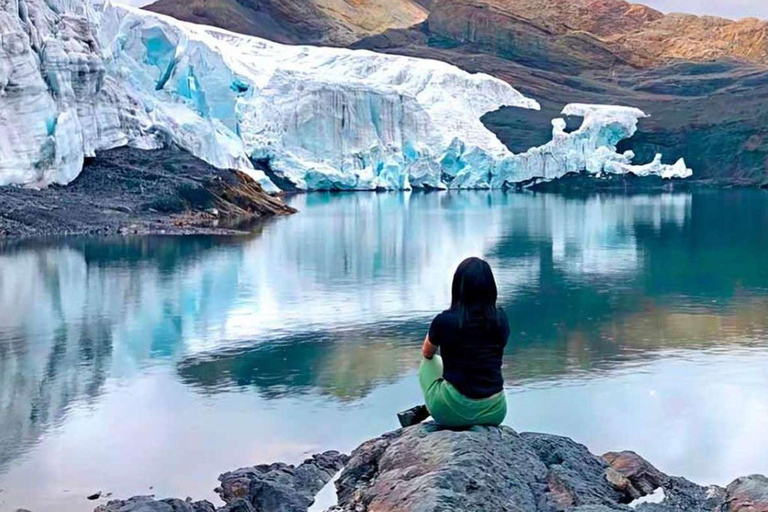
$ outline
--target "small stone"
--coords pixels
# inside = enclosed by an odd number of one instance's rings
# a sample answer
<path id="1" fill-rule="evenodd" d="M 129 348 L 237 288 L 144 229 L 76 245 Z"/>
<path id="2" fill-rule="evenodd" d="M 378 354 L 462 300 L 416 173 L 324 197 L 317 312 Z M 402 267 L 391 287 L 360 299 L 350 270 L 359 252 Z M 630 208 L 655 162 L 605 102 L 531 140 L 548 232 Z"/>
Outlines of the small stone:
<path id="1" fill-rule="evenodd" d="M 101 498 L 102 494 L 101 491 L 98 492 L 88 496 L 87 499 L 92 501 Z"/>

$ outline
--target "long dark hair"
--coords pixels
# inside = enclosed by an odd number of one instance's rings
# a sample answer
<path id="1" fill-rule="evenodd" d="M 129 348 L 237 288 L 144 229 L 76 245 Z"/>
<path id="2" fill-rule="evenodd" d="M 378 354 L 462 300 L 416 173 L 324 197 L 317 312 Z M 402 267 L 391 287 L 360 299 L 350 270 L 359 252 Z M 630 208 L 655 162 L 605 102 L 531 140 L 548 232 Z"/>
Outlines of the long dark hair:
<path id="1" fill-rule="evenodd" d="M 498 324 L 498 314 L 496 306 L 498 292 L 493 273 L 489 264 L 480 258 L 472 257 L 466 259 L 458 266 L 453 278 L 451 310 L 458 314 L 462 325 L 470 321 L 480 320 L 488 327 Z"/>

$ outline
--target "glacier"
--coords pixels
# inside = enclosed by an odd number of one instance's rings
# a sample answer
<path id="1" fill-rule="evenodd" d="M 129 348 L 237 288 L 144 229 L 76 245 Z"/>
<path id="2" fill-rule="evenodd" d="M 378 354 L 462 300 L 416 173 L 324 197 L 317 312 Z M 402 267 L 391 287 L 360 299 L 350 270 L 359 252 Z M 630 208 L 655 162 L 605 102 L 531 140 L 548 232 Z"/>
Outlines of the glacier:
<path id="1" fill-rule="evenodd" d="M 681 159 L 674 165 L 663 165 L 660 154 L 651 164 L 633 165 L 633 153 L 616 153 L 617 142 L 633 135 L 644 112 L 630 107 L 571 104 L 561 114 L 583 116 L 581 128 L 566 134 L 564 118 L 554 119 L 551 142 L 515 155 L 479 120 L 484 114 L 506 106 L 537 109 L 539 105 L 501 80 L 482 74 L 471 74 L 443 62 L 354 50 L 285 45 L 182 21 L 103 0 L 0 0 L 0 185 L 17 184 L 34 187 L 69 183 L 79 174 L 85 157 L 122 145 L 151 150 L 172 143 L 217 167 L 244 170 L 271 192 L 279 189 L 263 170 L 268 170 L 278 183 L 301 190 L 353 189 L 357 190 L 431 188 L 500 188 L 535 178 L 550 179 L 578 171 L 688 177 L 693 173 Z"/>

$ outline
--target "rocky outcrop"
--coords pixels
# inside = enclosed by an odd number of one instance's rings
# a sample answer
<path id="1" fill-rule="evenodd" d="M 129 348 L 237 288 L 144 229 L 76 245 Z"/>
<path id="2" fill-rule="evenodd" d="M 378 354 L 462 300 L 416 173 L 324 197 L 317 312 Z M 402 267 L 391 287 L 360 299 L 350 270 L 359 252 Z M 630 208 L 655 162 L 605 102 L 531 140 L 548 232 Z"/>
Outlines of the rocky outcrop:
<path id="1" fill-rule="evenodd" d="M 226 504 L 218 512 L 306 512 L 315 494 L 346 464 L 336 483 L 338 502 L 328 512 L 612 512 L 763 512 L 768 511 L 768 478 L 757 475 L 737 479 L 726 488 L 714 486 L 704 487 L 678 477 L 667 476 L 634 452 L 611 452 L 599 457 L 569 438 L 539 433 L 518 433 L 507 427 L 476 427 L 463 431 L 447 430 L 431 422 L 385 434 L 358 447 L 349 458 L 336 452 L 327 452 L 313 457 L 297 467 L 280 463 L 245 468 L 221 475 L 218 492 Z M 136 497 L 126 501 L 116 500 L 97 508 L 97 512 L 214 512 L 211 503 Z M 664 498 L 661 502 L 632 503 L 637 499 L 648 495 L 663 488 Z"/>
<path id="2" fill-rule="evenodd" d="M 355 450 L 337 483 L 339 501 L 334 511 L 339 512 L 434 512 L 446 510 L 464 511 L 545 512 L 600 512 L 636 510 L 642 512 L 724 512 L 754 510 L 765 510 L 768 481 L 763 477 L 755 476 L 737 480 L 725 489 L 713 486 L 704 488 L 682 478 L 666 476 L 634 452 L 607 453 L 602 458 L 591 454 L 587 448 L 567 438 L 545 434 L 527 433 L 519 434 L 507 427 L 494 428 L 478 427 L 462 432 L 441 429 L 433 423 L 391 433 L 366 443 Z M 665 497 L 661 503 L 627 504 L 658 489 L 663 488 Z M 743 508 L 747 502 L 752 508 Z"/>
<path id="3" fill-rule="evenodd" d="M 666 481 L 667 477 L 644 459 L 635 453 L 630 451 L 608 452 L 601 457 L 611 466 L 606 470 L 606 479 L 616 488 L 633 499 L 637 499 L 652 493 L 658 488 L 663 486 Z"/>

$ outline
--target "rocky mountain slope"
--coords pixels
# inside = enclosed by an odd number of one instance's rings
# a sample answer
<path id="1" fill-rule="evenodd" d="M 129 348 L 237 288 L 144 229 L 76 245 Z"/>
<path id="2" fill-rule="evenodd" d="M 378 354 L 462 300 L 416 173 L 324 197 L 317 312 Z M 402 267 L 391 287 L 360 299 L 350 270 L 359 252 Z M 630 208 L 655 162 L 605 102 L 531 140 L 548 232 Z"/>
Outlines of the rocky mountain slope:
<path id="1" fill-rule="evenodd" d="M 663 153 L 668 164 L 682 157 L 699 178 L 723 184 L 755 185 L 768 181 L 768 22 L 751 18 L 739 21 L 679 14 L 666 15 L 644 6 L 619 0 L 570 0 L 562 3 L 543 0 L 436 0 L 419 2 L 430 13 L 424 22 L 409 28 L 393 28 L 353 43 L 351 47 L 442 60 L 472 72 L 484 72 L 502 79 L 541 104 L 541 113 L 508 109 L 485 116 L 484 121 L 512 151 L 521 152 L 550 140 L 552 120 L 567 103 L 578 102 L 618 104 L 638 107 L 651 116 L 641 121 L 639 132 L 619 148 L 634 150 L 640 163 L 650 162 L 657 153 Z M 184 4 L 178 0 L 164 0 L 150 8 L 193 20 L 169 7 Z M 211 21 L 219 26 L 237 30 L 237 25 L 230 20 Z M 304 42 L 303 37 L 291 36 L 289 42 Z M 205 3 L 218 6 L 223 0 Z M 577 118 L 568 122 L 578 127 Z"/>
<path id="2" fill-rule="evenodd" d="M 698 16 L 675 13 L 667 15 L 643 5 L 629 3 L 623 0 L 571 0 L 560 2 L 549 2 L 541 0 L 440 0 L 433 5 L 429 22 L 431 30 L 455 40 L 485 42 L 496 47 L 503 47 L 512 41 L 513 27 L 522 23 L 557 38 L 603 47 L 634 66 L 649 67 L 677 60 L 704 61 L 734 58 L 757 64 L 768 64 L 768 21 L 750 18 L 736 21 L 709 16 Z"/>
<path id="3" fill-rule="evenodd" d="M 112 501 L 97 508 L 96 512 L 159 512 L 169 510 L 194 512 L 306 512 L 318 490 L 343 466 L 336 485 L 338 501 L 328 512 L 436 512 L 440 511 L 559 512 L 753 512 L 768 510 L 768 478 L 758 475 L 738 478 L 726 487 L 698 485 L 683 478 L 667 476 L 634 452 L 610 452 L 598 457 L 572 439 L 541 433 L 518 433 L 507 427 L 477 427 L 461 432 L 445 430 L 432 423 L 384 434 L 358 447 L 349 458 L 334 452 L 317 455 L 296 467 L 279 463 L 239 469 L 219 476 L 221 484 L 216 490 L 227 505 L 217 509 L 210 503 L 141 497 Z"/>
<path id="4" fill-rule="evenodd" d="M 426 18 L 427 11 L 415 0 L 235 0 L 159 0 L 146 9 L 188 21 L 222 27 L 236 32 L 265 38 L 282 43 L 296 43 L 338 45 L 343 46 L 368 35 L 376 34 L 391 28 L 405 28 L 421 22 Z"/>

